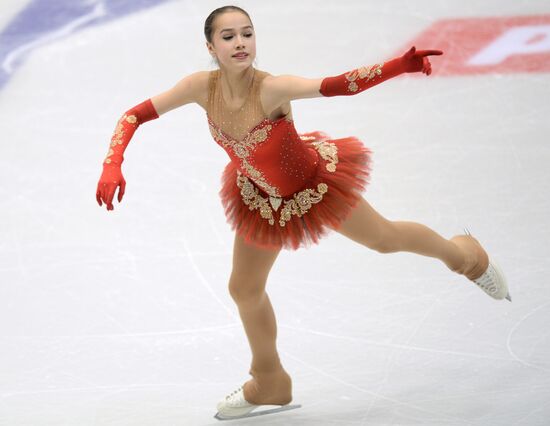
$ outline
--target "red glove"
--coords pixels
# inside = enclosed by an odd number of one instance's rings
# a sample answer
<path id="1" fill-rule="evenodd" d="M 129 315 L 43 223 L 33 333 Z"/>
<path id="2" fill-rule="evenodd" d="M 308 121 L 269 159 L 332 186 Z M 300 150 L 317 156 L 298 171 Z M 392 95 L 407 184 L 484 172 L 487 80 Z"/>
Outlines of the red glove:
<path id="1" fill-rule="evenodd" d="M 423 50 L 418 52 L 414 46 L 402 56 L 391 60 L 383 64 L 376 64 L 372 66 L 358 68 L 338 76 L 323 79 L 320 89 L 320 93 L 326 97 L 342 95 L 355 95 L 386 80 L 394 77 L 406 72 L 417 72 L 421 71 L 427 75 L 431 75 L 431 65 L 427 57 L 431 55 L 440 55 L 444 52 L 437 50 Z"/>
<path id="2" fill-rule="evenodd" d="M 111 139 L 110 147 L 107 155 L 103 163 L 103 171 L 97 186 L 96 197 L 99 206 L 102 206 L 102 200 L 107 206 L 107 210 L 113 210 L 113 206 L 112 202 L 116 189 L 120 186 L 118 194 L 118 201 L 121 202 L 125 191 L 126 182 L 121 171 L 121 165 L 124 160 L 123 154 L 133 135 L 136 129 L 143 123 L 159 117 L 150 99 L 149 99 L 125 112 L 118 122 L 114 133 Z"/>

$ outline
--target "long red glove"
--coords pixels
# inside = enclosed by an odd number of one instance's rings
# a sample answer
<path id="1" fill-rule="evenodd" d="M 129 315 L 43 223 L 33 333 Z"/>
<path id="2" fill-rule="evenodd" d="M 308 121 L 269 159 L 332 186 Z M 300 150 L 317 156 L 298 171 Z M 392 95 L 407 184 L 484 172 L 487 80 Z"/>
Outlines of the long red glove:
<path id="1" fill-rule="evenodd" d="M 118 201 L 121 202 L 125 191 L 126 182 L 121 171 L 121 165 L 124 160 L 123 154 L 135 131 L 139 125 L 151 120 L 159 117 L 152 103 L 151 98 L 137 105 L 125 112 L 118 122 L 114 133 L 112 137 L 108 153 L 103 163 L 103 171 L 97 186 L 96 197 L 99 206 L 102 206 L 102 200 L 106 205 L 108 210 L 113 210 L 113 206 L 112 202 L 116 189 L 120 187 L 118 194 Z"/>
<path id="2" fill-rule="evenodd" d="M 427 75 L 431 75 L 431 65 L 427 57 L 431 55 L 440 55 L 444 52 L 437 50 L 423 50 L 417 51 L 414 46 L 402 56 L 391 60 L 383 64 L 376 64 L 372 66 L 358 68 L 338 76 L 323 79 L 320 89 L 320 93 L 327 97 L 342 95 L 355 95 L 384 81 L 404 73 L 417 72 L 421 71 Z"/>

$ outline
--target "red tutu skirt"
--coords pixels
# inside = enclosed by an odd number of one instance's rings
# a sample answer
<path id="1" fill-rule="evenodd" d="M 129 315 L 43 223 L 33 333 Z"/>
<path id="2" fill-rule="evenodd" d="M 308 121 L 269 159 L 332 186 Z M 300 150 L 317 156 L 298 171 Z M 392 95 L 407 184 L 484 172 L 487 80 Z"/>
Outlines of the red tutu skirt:
<path id="1" fill-rule="evenodd" d="M 233 230 L 247 242 L 263 248 L 296 250 L 301 247 L 305 248 L 318 243 L 321 238 L 340 225 L 349 215 L 358 202 L 369 181 L 371 166 L 371 150 L 363 145 L 361 141 L 354 137 L 331 139 L 324 133 L 316 131 L 299 135 L 312 143 L 323 140 L 336 145 L 338 161 L 335 170 L 331 172 L 325 166 L 326 162 L 321 157 L 316 173 L 304 184 L 303 188 L 295 193 L 283 198 L 282 205 L 277 210 L 273 209 L 268 213 L 273 216 L 272 224 L 262 216 L 260 208 L 254 208 L 246 203 L 242 188 L 237 183 L 241 175 L 236 164 L 231 161 L 224 169 L 221 179 L 222 186 L 219 193 L 227 221 Z M 303 213 L 297 207 L 298 214 L 284 214 L 283 205 L 290 201 L 294 207 L 300 204 L 295 202 L 304 194 L 307 207 Z M 269 199 L 269 195 L 260 188 L 249 181 L 263 198 Z M 322 190 L 314 193 L 317 201 L 311 202 L 310 189 L 317 191 L 317 187 Z"/>

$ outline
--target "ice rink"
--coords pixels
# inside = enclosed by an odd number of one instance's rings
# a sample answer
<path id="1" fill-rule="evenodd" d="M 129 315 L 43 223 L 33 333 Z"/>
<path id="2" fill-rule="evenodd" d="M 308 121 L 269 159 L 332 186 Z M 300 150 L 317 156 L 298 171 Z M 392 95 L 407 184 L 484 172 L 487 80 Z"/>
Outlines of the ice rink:
<path id="1" fill-rule="evenodd" d="M 203 24 L 210 11 L 226 4 L 215 1 L 3 0 L 0 6 L 0 410 L 0 426 L 137 426 L 216 425 L 216 402 L 249 379 L 250 351 L 236 306 L 228 291 L 234 234 L 226 222 L 219 196 L 221 171 L 230 159 L 211 137 L 203 109 L 189 104 L 140 127 L 129 145 L 122 168 L 127 182 L 125 198 L 109 212 L 95 202 L 96 187 L 116 122 L 125 110 L 167 89 L 191 72 L 216 69 L 205 47 Z M 297 131 L 322 130 L 334 137 L 358 136 L 373 152 L 373 172 L 364 197 L 387 219 L 421 222 L 448 238 L 468 227 L 505 271 L 513 302 L 493 300 L 464 277 L 452 273 L 438 260 L 409 253 L 379 254 L 334 232 L 312 248 L 281 252 L 269 276 L 267 290 L 277 317 L 279 355 L 293 382 L 293 400 L 301 409 L 226 424 L 324 425 L 550 426 L 550 72 L 535 69 L 513 72 L 443 73 L 451 56 L 433 57 L 431 77 L 403 75 L 356 96 L 293 101 L 292 106 Z M 275 74 L 291 74 L 314 78 L 330 76 L 402 54 L 420 34 L 439 20 L 529 16 L 550 18 L 549 0 L 485 1 L 250 1 L 235 3 L 250 12 L 257 34 L 257 68 Z M 456 42 L 442 36 L 416 48 L 443 49 Z M 543 35 L 531 39 L 548 67 Z M 517 53 L 521 62 L 537 66 L 528 53 Z"/>

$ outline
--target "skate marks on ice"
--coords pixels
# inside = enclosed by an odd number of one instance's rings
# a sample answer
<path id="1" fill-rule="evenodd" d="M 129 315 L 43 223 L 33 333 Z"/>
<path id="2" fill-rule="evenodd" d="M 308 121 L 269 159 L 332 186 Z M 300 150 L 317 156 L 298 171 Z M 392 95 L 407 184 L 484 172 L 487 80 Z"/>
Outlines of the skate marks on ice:
<path id="1" fill-rule="evenodd" d="M 548 332 L 541 335 L 539 331 L 533 333 L 529 333 L 529 320 L 534 321 L 530 326 L 535 330 L 539 330 L 541 324 L 548 324 L 548 321 L 540 317 L 546 315 L 550 315 L 550 310 L 546 308 L 550 307 L 550 299 L 541 305 L 531 310 L 525 315 L 513 326 L 508 335 L 506 344 L 509 354 L 516 360 L 525 366 L 537 369 L 546 372 L 550 372 L 550 364 L 547 357 L 541 349 L 537 354 L 537 348 L 545 348 L 545 339 L 548 339 L 550 335 Z M 519 335 L 513 344 L 512 339 L 514 334 Z M 517 329 L 526 328 L 520 333 L 516 333 Z M 524 354 L 521 357 L 518 352 L 523 349 Z"/>
<path id="2" fill-rule="evenodd" d="M 287 357 L 292 359 L 305 367 L 318 373 L 338 383 L 373 397 L 366 412 L 362 412 L 362 421 L 367 421 L 370 412 L 377 400 L 381 400 L 387 402 L 391 405 L 409 408 L 438 419 L 444 424 L 454 424 L 473 425 L 468 421 L 455 416 L 425 408 L 418 404 L 412 403 L 399 399 L 386 396 L 382 394 L 379 387 L 377 391 L 370 390 L 366 387 L 360 386 L 342 379 L 292 354 L 287 351 L 280 350 L 280 353 Z"/>
<path id="3" fill-rule="evenodd" d="M 250 412 L 246 414 L 239 416 L 224 417 L 223 415 L 218 412 L 214 417 L 219 420 L 233 420 L 264 415 L 277 413 L 279 412 L 288 411 L 294 409 L 301 408 L 301 404 L 290 404 L 292 405 L 278 406 L 274 406 L 275 408 L 266 409 L 259 411 Z M 254 410 L 263 407 L 274 407 L 271 405 L 259 405 L 252 409 Z"/>

